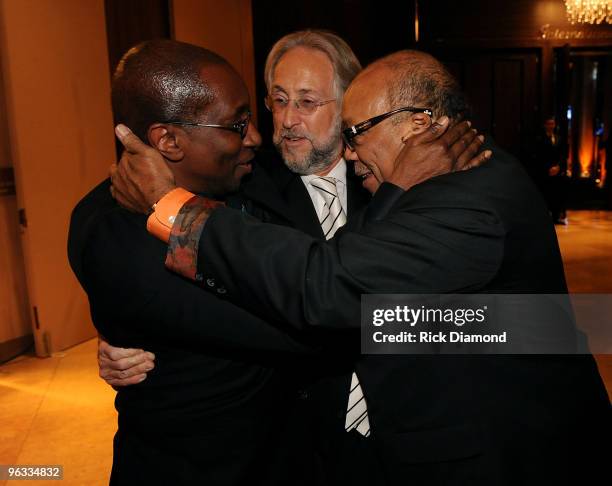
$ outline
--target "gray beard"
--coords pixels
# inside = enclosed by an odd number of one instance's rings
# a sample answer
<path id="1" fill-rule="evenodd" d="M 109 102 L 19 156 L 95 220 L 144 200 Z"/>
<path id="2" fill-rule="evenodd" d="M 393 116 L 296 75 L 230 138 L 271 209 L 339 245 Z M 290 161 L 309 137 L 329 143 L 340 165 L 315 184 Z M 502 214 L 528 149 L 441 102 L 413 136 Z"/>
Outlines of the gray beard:
<path id="1" fill-rule="evenodd" d="M 283 158 L 285 165 L 294 173 L 301 175 L 311 175 L 323 171 L 335 161 L 338 155 L 338 140 L 332 139 L 327 145 L 320 148 L 313 147 L 311 151 L 306 156 L 299 160 L 287 160 L 283 155 L 280 143 L 275 145 L 277 149 Z"/>

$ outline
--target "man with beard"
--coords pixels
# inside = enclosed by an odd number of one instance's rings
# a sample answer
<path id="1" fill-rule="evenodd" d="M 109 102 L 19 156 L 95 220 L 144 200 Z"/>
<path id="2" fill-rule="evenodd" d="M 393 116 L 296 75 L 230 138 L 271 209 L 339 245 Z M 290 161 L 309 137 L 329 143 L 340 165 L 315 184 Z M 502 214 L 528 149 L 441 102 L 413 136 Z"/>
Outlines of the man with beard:
<path id="1" fill-rule="evenodd" d="M 341 110 L 344 90 L 362 68 L 350 47 L 335 34 L 322 31 L 299 31 L 281 38 L 272 48 L 267 58 L 264 73 L 267 90 L 266 105 L 271 112 L 274 126 L 273 143 L 282 159 L 258 157 L 261 173 L 256 170 L 251 180 L 244 185 L 242 191 L 251 214 L 258 216 L 260 220 L 290 226 L 319 239 L 327 239 L 351 217 L 366 205 L 370 196 L 361 186 L 361 180 L 343 158 L 343 144 L 341 136 Z M 375 477 L 367 478 L 377 467 L 366 463 L 375 457 L 367 451 L 368 445 L 356 431 L 346 434 L 343 421 L 351 379 L 352 352 L 331 334 L 322 339 L 314 332 L 308 339 L 314 343 L 323 342 L 326 346 L 316 360 L 308 359 L 291 367 L 285 378 L 296 387 L 296 404 L 288 421 L 285 459 L 279 462 L 279 467 L 294 467 L 296 458 L 311 458 L 302 468 L 313 471 L 318 481 L 332 484 L 342 480 L 336 475 L 340 470 L 345 479 L 359 484 L 374 483 Z M 365 465 L 358 477 L 345 476 L 351 470 L 349 460 L 357 458 Z M 326 202 L 333 198 L 338 212 L 331 216 Z"/>

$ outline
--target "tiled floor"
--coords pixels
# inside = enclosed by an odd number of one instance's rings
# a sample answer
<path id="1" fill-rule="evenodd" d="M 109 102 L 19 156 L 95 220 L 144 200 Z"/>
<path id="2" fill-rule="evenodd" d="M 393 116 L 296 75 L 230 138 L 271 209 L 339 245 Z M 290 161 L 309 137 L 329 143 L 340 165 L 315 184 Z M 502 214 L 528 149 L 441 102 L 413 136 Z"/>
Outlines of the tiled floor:
<path id="1" fill-rule="evenodd" d="M 94 486 L 107 484 L 112 452 L 112 439 L 116 424 L 116 414 L 113 407 L 114 392 L 98 378 L 96 363 L 96 341 L 92 340 L 70 349 L 64 353 L 47 359 L 23 357 L 0 367 L 0 464 L 61 464 L 64 468 L 64 485 Z M 568 227 L 557 227 L 571 292 L 612 293 L 612 213 L 587 211 L 570 212 Z M 598 356 L 598 363 L 612 397 L 612 356 Z M 0 486 L 4 484 L 27 485 L 38 484 L 45 485 L 54 484 L 47 481 L 0 482 Z"/>
<path id="2" fill-rule="evenodd" d="M 22 357 L 0 367 L 0 465 L 31 464 L 63 465 L 64 479 L 60 484 L 91 486 L 108 484 L 112 453 L 112 440 L 116 426 L 116 413 L 113 406 L 114 391 L 98 378 L 96 357 L 97 340 L 91 340 L 50 358 Z M 20 481 L 0 481 L 0 484 L 23 486 L 35 484 L 50 485 L 55 483 L 48 481 Z"/>
<path id="3" fill-rule="evenodd" d="M 556 226 L 558 238 L 562 254 L 569 288 L 572 293 L 612 293 L 612 211 L 571 211 L 568 215 L 568 226 Z M 600 371 L 612 401 L 612 355 L 598 355 L 596 357 Z M 609 316 L 610 327 L 612 325 L 612 316 Z"/>
<path id="4" fill-rule="evenodd" d="M 612 211 L 569 211 L 568 216 L 568 226 L 556 225 L 557 234 L 563 258 L 569 288 L 572 293 L 612 293 Z"/>

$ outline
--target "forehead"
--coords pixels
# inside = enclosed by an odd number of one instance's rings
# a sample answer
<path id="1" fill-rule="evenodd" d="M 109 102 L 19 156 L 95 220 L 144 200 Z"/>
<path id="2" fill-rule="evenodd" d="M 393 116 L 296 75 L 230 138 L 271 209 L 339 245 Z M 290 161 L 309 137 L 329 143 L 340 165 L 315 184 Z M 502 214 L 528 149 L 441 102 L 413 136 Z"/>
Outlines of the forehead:
<path id="1" fill-rule="evenodd" d="M 342 114 L 343 123 L 348 126 L 356 124 L 370 118 L 389 111 L 389 107 L 387 91 L 388 79 L 381 70 L 373 72 L 368 72 L 363 75 L 358 76 L 351 84 L 347 90 L 343 99 Z"/>
<path id="2" fill-rule="evenodd" d="M 211 65 L 203 68 L 200 72 L 200 77 L 209 87 L 214 94 L 215 100 L 210 106 L 208 111 L 223 116 L 230 116 L 235 112 L 243 111 L 249 108 L 249 95 L 245 84 L 241 77 L 231 67 L 224 65 Z"/>
<path id="3" fill-rule="evenodd" d="M 322 94 L 331 94 L 333 89 L 334 77 L 334 72 L 332 64 L 327 55 L 320 51 L 315 49 L 300 47 L 295 47 L 286 52 L 279 60 L 273 72 L 272 79 L 272 90 L 279 89 L 289 92 L 316 92 Z"/>

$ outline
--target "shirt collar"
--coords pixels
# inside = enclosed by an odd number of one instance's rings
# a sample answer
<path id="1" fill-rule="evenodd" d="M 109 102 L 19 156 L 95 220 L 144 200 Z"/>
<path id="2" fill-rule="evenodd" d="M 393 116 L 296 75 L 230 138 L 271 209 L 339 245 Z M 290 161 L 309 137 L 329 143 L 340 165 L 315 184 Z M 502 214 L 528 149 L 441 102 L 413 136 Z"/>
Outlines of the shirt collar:
<path id="1" fill-rule="evenodd" d="M 342 157 L 335 166 L 325 177 L 333 177 L 339 184 L 346 185 L 347 166 L 345 161 Z M 308 185 L 313 180 L 321 176 L 317 175 L 314 174 L 310 175 L 305 175 L 301 177 L 305 185 Z"/>

